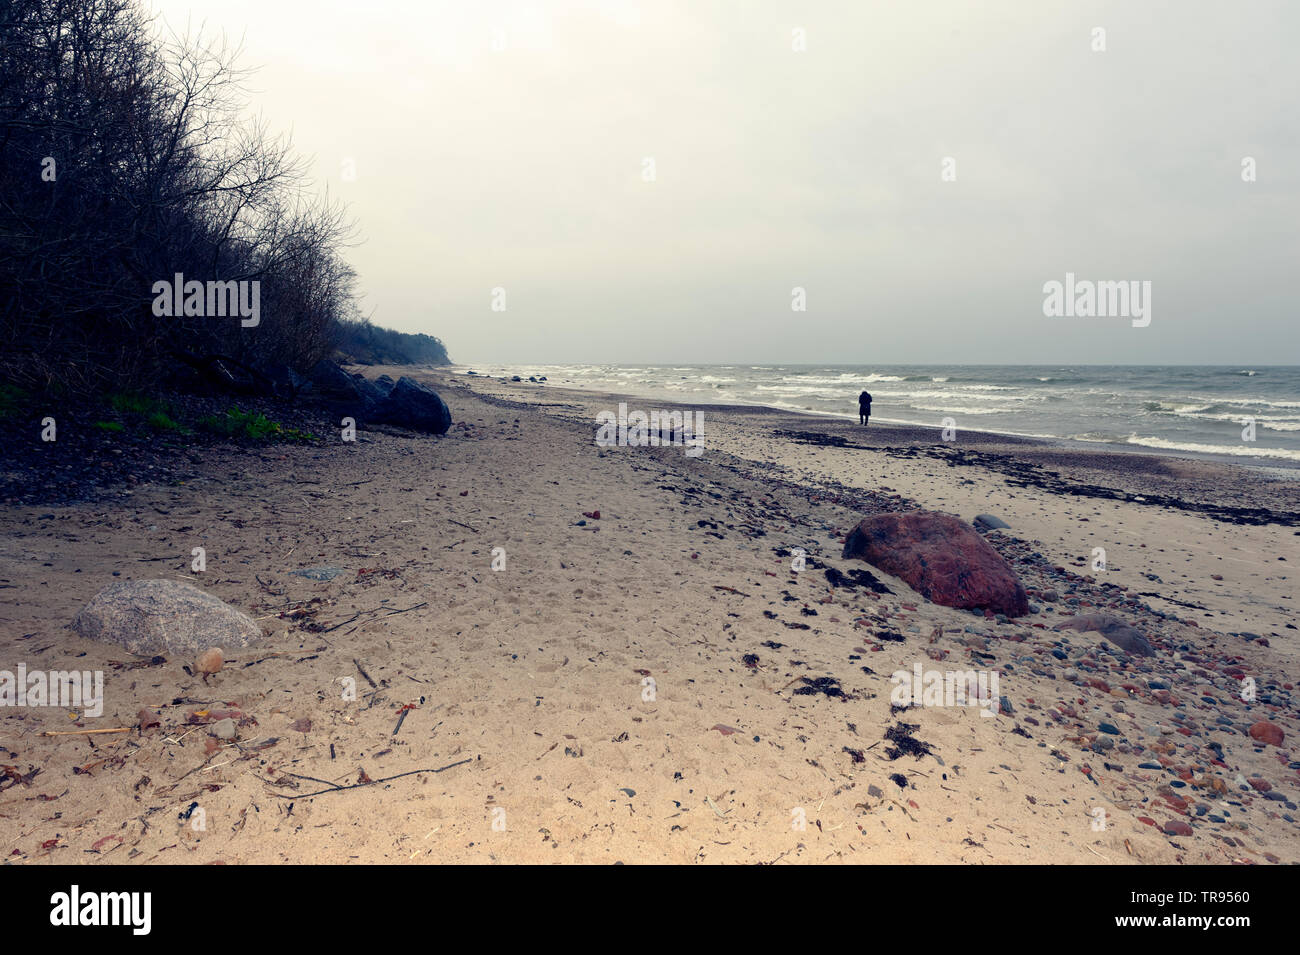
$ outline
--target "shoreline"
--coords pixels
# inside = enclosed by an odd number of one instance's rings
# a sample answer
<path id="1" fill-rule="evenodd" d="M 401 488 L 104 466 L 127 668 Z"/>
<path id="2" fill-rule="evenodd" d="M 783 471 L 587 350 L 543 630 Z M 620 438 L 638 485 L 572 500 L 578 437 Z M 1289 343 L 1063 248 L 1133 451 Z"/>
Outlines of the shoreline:
<path id="1" fill-rule="evenodd" d="M 1082 452 L 1097 451 L 1166 457 L 1236 466 L 1260 471 L 1280 479 L 1300 481 L 1300 460 L 1259 455 L 1233 455 L 1221 452 L 1189 450 L 1107 441 L 1092 441 L 1066 436 L 962 427 L 960 433 L 980 434 L 1011 440 L 1035 441 Z M 786 408 L 769 404 L 726 401 L 700 401 L 694 404 L 667 396 L 641 392 L 622 392 L 548 381 L 539 384 L 556 389 L 565 389 L 586 394 L 610 394 L 686 407 L 750 409 L 764 408 L 773 412 L 856 423 L 857 415 L 806 408 Z M 509 380 L 509 376 L 491 375 L 479 372 L 468 374 L 474 367 L 460 362 L 436 368 L 424 367 L 425 371 L 444 371 L 457 376 Z M 939 431 L 940 425 L 873 417 L 872 421 L 884 426 Z M 512 373 L 534 366 L 509 366 Z M 790 367 L 821 368 L 816 364 Z M 852 395 L 845 395 L 851 404 Z M 520 376 L 529 384 L 526 376 Z"/>
<path id="2" fill-rule="evenodd" d="M 909 448 L 916 453 L 938 452 L 955 464 L 973 464 L 1008 470 L 1027 480 L 1043 480 L 1045 475 L 1027 474 L 1014 464 L 1025 463 L 1075 472 L 1076 481 L 1064 480 L 1057 489 L 1090 496 L 1110 497 L 1106 489 L 1093 482 L 1110 478 L 1125 486 L 1115 489 L 1130 498 L 1148 497 L 1139 480 L 1154 480 L 1166 489 L 1159 502 L 1172 506 L 1179 505 L 1174 493 L 1199 492 L 1212 502 L 1203 508 L 1224 517 L 1233 518 L 1233 499 L 1271 495 L 1277 504 L 1235 508 L 1255 522 L 1300 526 L 1300 470 L 1224 460 L 1222 456 L 1197 456 L 1103 446 L 1082 442 L 961 429 L 955 442 L 942 442 L 939 427 L 888 423 L 860 426 L 854 418 L 741 403 L 692 403 L 638 394 L 511 380 L 495 376 L 463 374 L 456 365 L 438 369 L 421 369 L 422 373 L 450 375 L 452 381 L 493 382 L 516 400 L 526 399 L 532 389 L 542 389 L 537 396 L 558 392 L 568 403 L 603 408 L 622 402 L 656 403 L 665 407 L 768 420 L 784 417 L 791 419 L 782 436 L 803 436 L 815 443 L 819 434 L 829 443 L 843 438 L 846 447 L 874 450 Z M 969 445 L 976 452 L 966 461 L 962 453 Z M 1058 473 L 1046 471 L 1046 479 L 1058 478 Z"/>

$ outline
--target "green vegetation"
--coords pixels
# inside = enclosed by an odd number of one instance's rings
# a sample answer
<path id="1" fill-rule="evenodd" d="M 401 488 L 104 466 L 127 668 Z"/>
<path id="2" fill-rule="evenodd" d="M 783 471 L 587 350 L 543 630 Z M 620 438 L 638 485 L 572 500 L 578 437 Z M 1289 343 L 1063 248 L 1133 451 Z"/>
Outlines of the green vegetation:
<path id="1" fill-rule="evenodd" d="M 120 422 L 114 421 L 95 421 L 93 427 L 106 431 L 118 433 L 125 431 L 124 427 Z"/>
<path id="2" fill-rule="evenodd" d="M 157 430 L 175 432 L 182 435 L 192 433 L 191 431 L 180 424 L 169 415 L 162 411 L 156 411 L 148 416 L 148 423 Z"/>
<path id="3" fill-rule="evenodd" d="M 146 415 L 156 410 L 163 410 L 161 403 L 140 394 L 123 392 L 110 395 L 109 400 L 110 406 L 116 411 L 123 414 L 133 414 Z"/>
<path id="4" fill-rule="evenodd" d="M 20 388 L 5 382 L 0 382 L 0 419 L 15 413 L 28 396 L 27 392 Z"/>
<path id="5" fill-rule="evenodd" d="M 288 427 L 265 417 L 262 413 L 247 412 L 233 405 L 223 416 L 206 416 L 198 421 L 198 427 L 213 434 L 230 438 L 244 438 L 252 440 L 313 441 L 318 440 L 312 434 Z"/>

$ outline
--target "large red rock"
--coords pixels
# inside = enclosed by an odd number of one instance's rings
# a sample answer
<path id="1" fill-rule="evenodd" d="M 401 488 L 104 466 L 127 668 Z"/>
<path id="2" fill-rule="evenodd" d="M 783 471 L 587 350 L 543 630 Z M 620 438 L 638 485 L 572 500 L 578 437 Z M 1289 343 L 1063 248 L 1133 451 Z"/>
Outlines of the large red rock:
<path id="1" fill-rule="evenodd" d="M 1028 613 L 1027 594 L 1012 569 L 983 537 L 963 520 L 936 512 L 916 511 L 903 514 L 883 514 L 863 520 L 847 537 L 842 557 L 862 559 L 881 570 L 898 577 L 934 603 L 961 609 L 989 610 L 1012 617 Z"/>
<path id="2" fill-rule="evenodd" d="M 1259 742 L 1279 747 L 1283 745 L 1285 735 L 1283 729 L 1276 724 L 1266 720 L 1262 720 L 1255 723 L 1250 727 L 1249 734 L 1252 738 Z"/>

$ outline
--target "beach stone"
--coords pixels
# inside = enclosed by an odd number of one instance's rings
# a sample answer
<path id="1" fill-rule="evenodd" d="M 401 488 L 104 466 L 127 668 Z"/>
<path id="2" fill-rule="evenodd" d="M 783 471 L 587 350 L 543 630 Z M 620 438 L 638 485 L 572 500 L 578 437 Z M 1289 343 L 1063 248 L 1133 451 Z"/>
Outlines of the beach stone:
<path id="1" fill-rule="evenodd" d="M 319 567 L 307 568 L 290 572 L 291 575 L 298 576 L 316 581 L 327 582 L 347 572 L 344 568 L 331 566 L 321 566 Z"/>
<path id="2" fill-rule="evenodd" d="M 358 373 L 352 376 L 357 391 L 365 407 L 373 409 L 386 398 L 391 389 L 385 390 L 375 383 Z"/>
<path id="3" fill-rule="evenodd" d="M 1055 630 L 1069 629 L 1084 632 L 1094 631 L 1100 633 L 1110 643 L 1130 655 L 1153 656 L 1154 651 L 1144 636 L 1136 629 L 1120 618 L 1105 614 L 1085 614 L 1072 617 L 1057 624 Z"/>
<path id="4" fill-rule="evenodd" d="M 933 603 L 954 608 L 990 611 L 1013 617 L 1028 614 L 1028 599 L 1024 588 L 1007 562 L 969 525 L 955 517 L 934 512 L 919 511 L 902 514 L 884 514 L 862 520 L 848 535 L 842 557 L 858 558 L 900 578 Z"/>
<path id="5" fill-rule="evenodd" d="M 347 401 L 357 401 L 362 398 L 356 380 L 348 373 L 332 361 L 322 358 L 308 373 L 307 378 L 317 393 L 330 398 Z"/>
<path id="6" fill-rule="evenodd" d="M 177 654 L 192 656 L 213 647 L 243 647 L 263 636 L 261 630 L 249 616 L 189 583 L 169 580 L 143 580 L 113 583 L 103 589 L 77 614 L 71 626 L 83 638 L 114 644 L 138 655 Z"/>
<path id="7" fill-rule="evenodd" d="M 224 660 L 221 650 L 214 647 L 203 651 L 198 657 L 195 668 L 196 672 L 203 675 L 209 675 L 217 673 L 223 668 Z"/>
<path id="8" fill-rule="evenodd" d="M 973 524 L 977 530 L 984 531 L 995 529 L 1005 529 L 1011 527 L 1006 522 L 995 516 L 988 514 L 980 514 L 975 517 Z"/>
<path id="9" fill-rule="evenodd" d="M 1255 723 L 1250 727 L 1249 734 L 1253 740 L 1267 744 L 1280 747 L 1283 743 L 1285 735 L 1281 727 L 1269 721 L 1263 720 Z"/>
<path id="10" fill-rule="evenodd" d="M 378 423 L 386 423 L 436 434 L 444 434 L 452 424 L 452 417 L 448 407 L 433 389 L 404 375 L 376 408 L 370 419 Z"/>
<path id="11" fill-rule="evenodd" d="M 228 740 L 232 740 L 236 737 L 237 731 L 236 725 L 233 719 L 229 718 L 225 718 L 212 725 L 210 732 L 219 739 Z"/>

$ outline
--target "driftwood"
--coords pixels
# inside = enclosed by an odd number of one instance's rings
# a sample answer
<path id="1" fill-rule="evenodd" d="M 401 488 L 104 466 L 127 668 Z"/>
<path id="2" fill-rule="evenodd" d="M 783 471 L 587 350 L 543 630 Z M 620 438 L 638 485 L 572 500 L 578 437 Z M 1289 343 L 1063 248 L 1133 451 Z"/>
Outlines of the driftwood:
<path id="1" fill-rule="evenodd" d="M 333 786 L 319 791 L 306 794 L 276 794 L 277 798 L 288 799 L 304 799 L 328 793 L 373 786 L 401 778 L 422 773 L 440 773 L 457 766 L 472 762 L 472 758 L 465 759 L 436 769 L 419 769 L 397 774 L 379 779 L 342 786 Z"/>

